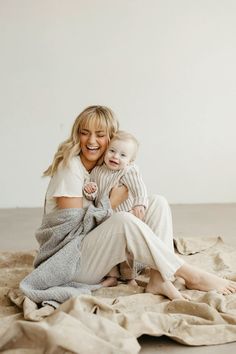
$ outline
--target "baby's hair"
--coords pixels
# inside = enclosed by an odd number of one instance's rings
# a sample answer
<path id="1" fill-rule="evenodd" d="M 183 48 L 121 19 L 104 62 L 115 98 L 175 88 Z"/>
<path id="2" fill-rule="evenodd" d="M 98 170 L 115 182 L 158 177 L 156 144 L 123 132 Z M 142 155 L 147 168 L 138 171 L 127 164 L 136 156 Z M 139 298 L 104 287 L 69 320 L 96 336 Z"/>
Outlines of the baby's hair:
<path id="1" fill-rule="evenodd" d="M 133 143 L 134 147 L 134 152 L 132 160 L 135 160 L 138 150 L 139 146 L 139 142 L 138 141 L 132 134 L 125 131 L 120 130 L 116 132 L 111 140 L 112 141 L 118 140 L 121 141 L 131 141 Z"/>

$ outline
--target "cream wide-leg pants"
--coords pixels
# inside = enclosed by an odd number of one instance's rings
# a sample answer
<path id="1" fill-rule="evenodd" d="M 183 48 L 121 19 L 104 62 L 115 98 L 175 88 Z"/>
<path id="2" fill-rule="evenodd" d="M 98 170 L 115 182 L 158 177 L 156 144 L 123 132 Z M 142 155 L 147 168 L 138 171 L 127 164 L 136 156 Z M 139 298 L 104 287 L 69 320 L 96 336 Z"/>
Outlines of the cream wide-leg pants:
<path id="1" fill-rule="evenodd" d="M 75 280 L 81 283 L 92 284 L 99 283 L 106 274 L 116 265 L 126 260 L 131 256 L 135 260 L 145 264 L 154 269 L 159 271 L 164 279 L 171 279 L 176 271 L 184 262 L 174 253 L 173 240 L 172 218 L 170 208 L 165 198 L 161 196 L 156 195 L 149 198 L 149 206 L 146 212 L 144 222 L 131 214 L 126 212 L 119 212 L 114 214 L 107 220 L 90 232 L 84 239 L 81 244 L 80 268 Z"/>

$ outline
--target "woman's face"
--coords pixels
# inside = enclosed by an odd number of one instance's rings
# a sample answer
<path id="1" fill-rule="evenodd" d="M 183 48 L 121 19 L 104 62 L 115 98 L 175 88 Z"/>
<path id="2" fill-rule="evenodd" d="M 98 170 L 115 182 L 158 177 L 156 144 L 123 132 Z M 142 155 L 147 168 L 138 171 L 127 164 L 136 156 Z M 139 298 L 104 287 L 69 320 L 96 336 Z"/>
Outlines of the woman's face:
<path id="1" fill-rule="evenodd" d="M 89 128 L 86 127 L 81 129 L 80 134 L 80 146 L 81 148 L 80 157 L 83 164 L 87 170 L 91 170 L 96 164 L 99 159 L 100 159 L 106 150 L 108 145 L 109 139 L 106 130 L 99 127 Z"/>

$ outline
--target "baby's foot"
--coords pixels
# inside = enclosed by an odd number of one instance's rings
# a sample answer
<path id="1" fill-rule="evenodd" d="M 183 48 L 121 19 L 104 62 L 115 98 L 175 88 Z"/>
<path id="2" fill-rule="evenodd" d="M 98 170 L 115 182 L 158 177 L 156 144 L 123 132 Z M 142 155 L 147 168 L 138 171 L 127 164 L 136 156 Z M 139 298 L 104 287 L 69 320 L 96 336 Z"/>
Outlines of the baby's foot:
<path id="1" fill-rule="evenodd" d="M 117 284 L 118 282 L 116 277 L 111 276 L 107 276 L 101 283 L 102 286 L 105 287 L 110 287 L 117 286 Z"/>

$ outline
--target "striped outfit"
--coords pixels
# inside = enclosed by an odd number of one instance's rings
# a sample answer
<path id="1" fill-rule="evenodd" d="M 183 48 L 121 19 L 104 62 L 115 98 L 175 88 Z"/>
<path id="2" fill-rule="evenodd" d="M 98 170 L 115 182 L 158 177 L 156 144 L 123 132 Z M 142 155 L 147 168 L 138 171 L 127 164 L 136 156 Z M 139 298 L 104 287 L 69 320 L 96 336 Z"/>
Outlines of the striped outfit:
<path id="1" fill-rule="evenodd" d="M 132 163 L 124 169 L 116 171 L 111 170 L 104 164 L 100 166 L 96 166 L 92 171 L 90 175 L 90 181 L 96 183 L 98 187 L 97 192 L 89 194 L 84 191 L 86 198 L 90 200 L 95 200 L 95 205 L 97 205 L 104 195 L 109 195 L 112 188 L 118 184 L 121 184 L 126 186 L 128 190 L 128 198 L 115 209 L 115 211 L 130 211 L 134 206 L 142 205 L 146 208 L 148 207 L 148 203 L 147 192 L 146 187 L 144 183 L 136 165 Z"/>

